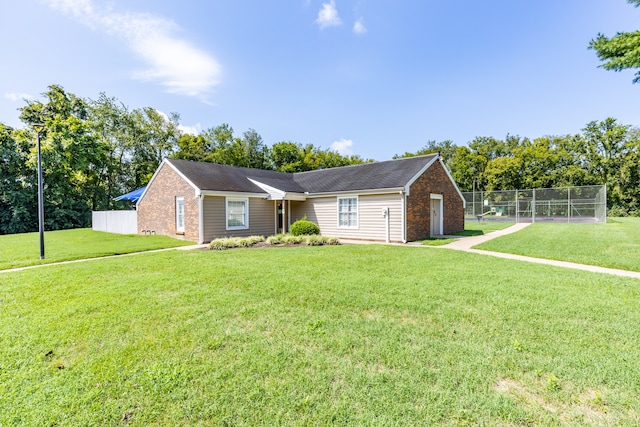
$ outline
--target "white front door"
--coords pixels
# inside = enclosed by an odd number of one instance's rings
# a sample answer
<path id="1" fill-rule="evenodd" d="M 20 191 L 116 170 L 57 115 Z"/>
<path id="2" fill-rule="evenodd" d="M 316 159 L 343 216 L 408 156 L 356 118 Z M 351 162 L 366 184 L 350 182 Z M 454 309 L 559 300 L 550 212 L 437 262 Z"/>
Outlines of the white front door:
<path id="1" fill-rule="evenodd" d="M 431 215 L 430 233 L 431 237 L 435 236 L 439 236 L 443 234 L 442 229 L 442 220 L 441 216 L 442 212 L 442 198 L 435 198 L 431 197 Z"/>

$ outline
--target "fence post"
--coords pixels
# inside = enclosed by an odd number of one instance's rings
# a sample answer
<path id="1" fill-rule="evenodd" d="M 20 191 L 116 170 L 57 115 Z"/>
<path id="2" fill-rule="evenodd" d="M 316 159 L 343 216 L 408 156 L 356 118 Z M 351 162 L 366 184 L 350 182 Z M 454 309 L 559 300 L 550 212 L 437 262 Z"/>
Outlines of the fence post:
<path id="1" fill-rule="evenodd" d="M 536 191 L 537 190 L 533 189 L 532 209 L 532 223 L 535 223 L 536 202 Z"/>
<path id="2" fill-rule="evenodd" d="M 519 221 L 519 215 L 518 210 L 519 212 L 518 194 L 518 190 L 516 188 L 515 193 L 515 205 L 516 223 L 520 222 Z"/>
<path id="3" fill-rule="evenodd" d="M 571 188 L 573 187 L 569 186 L 568 189 L 568 212 L 567 214 L 568 218 L 567 222 L 570 223 L 571 215 L 571 195 L 570 197 Z"/>

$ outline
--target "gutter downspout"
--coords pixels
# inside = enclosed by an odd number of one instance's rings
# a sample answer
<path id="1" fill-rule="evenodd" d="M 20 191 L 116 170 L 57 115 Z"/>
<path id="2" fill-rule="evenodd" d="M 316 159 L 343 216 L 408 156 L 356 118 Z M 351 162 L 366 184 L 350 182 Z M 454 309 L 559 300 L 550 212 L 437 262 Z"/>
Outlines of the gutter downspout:
<path id="1" fill-rule="evenodd" d="M 386 228 L 385 232 L 386 238 L 386 243 L 390 243 L 390 212 L 389 207 L 384 207 L 385 213 L 385 224 Z"/>
<path id="2" fill-rule="evenodd" d="M 401 192 L 402 207 L 401 211 L 402 221 L 402 235 L 401 239 L 402 243 L 407 243 L 406 236 L 406 192 Z"/>
<path id="3" fill-rule="evenodd" d="M 204 196 L 201 192 L 198 196 L 199 200 L 198 199 L 199 211 L 199 244 L 204 244 L 204 211 L 203 213 L 204 207 Z"/>

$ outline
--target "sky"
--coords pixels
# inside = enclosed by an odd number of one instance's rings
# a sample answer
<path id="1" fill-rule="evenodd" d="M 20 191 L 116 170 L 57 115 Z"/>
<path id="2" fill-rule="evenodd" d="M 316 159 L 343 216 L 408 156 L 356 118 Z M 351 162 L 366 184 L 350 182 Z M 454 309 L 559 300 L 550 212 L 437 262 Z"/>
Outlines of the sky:
<path id="1" fill-rule="evenodd" d="M 388 160 L 395 154 L 417 151 L 431 140 L 449 140 L 463 146 L 479 135 L 503 139 L 507 134 L 530 138 L 578 133 L 590 121 L 614 117 L 621 123 L 640 127 L 640 85 L 632 85 L 634 71 L 603 71 L 594 51 L 588 49 L 589 41 L 599 33 L 612 37 L 616 32 L 640 30 L 640 11 L 623 0 L 270 0 L 19 0 L 0 0 L 0 36 L 4 43 L 0 63 L 0 122 L 21 129 L 18 109 L 29 99 L 41 100 L 49 85 L 56 84 L 82 98 L 97 99 L 102 92 L 132 109 L 150 107 L 165 113 L 178 112 L 183 131 L 196 133 L 228 122 L 237 135 L 254 128 L 268 145 L 285 140 L 378 160 Z"/>

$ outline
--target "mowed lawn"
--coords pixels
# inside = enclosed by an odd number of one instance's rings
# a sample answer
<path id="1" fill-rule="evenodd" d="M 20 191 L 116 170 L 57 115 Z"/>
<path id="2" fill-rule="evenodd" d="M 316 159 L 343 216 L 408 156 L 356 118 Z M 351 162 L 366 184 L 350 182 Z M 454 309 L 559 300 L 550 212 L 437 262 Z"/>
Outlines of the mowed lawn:
<path id="1" fill-rule="evenodd" d="M 40 248 L 39 233 L 30 233 L 7 235 L 0 235 L 0 270 L 64 261 L 130 253 L 193 244 L 193 243 L 162 236 L 123 235 L 94 231 L 90 229 L 75 229 L 69 230 L 44 232 L 45 248 L 45 260 L 40 260 Z"/>
<path id="2" fill-rule="evenodd" d="M 609 218 L 606 224 L 535 223 L 516 233 L 496 238 L 475 247 L 478 249 L 516 254 L 542 258 L 553 259 L 634 271 L 640 271 L 640 218 Z"/>
<path id="3" fill-rule="evenodd" d="M 505 221 L 465 221 L 465 230 L 457 234 L 462 235 L 473 235 L 486 234 L 490 232 L 501 230 L 511 226 L 515 224 L 515 222 Z"/>
<path id="4" fill-rule="evenodd" d="M 170 251 L 0 274 L 0 426 L 31 425 L 169 426 L 376 425 L 637 425 L 640 421 L 640 281 L 432 248 L 369 245 L 329 247 L 271 248 L 220 251 Z"/>

